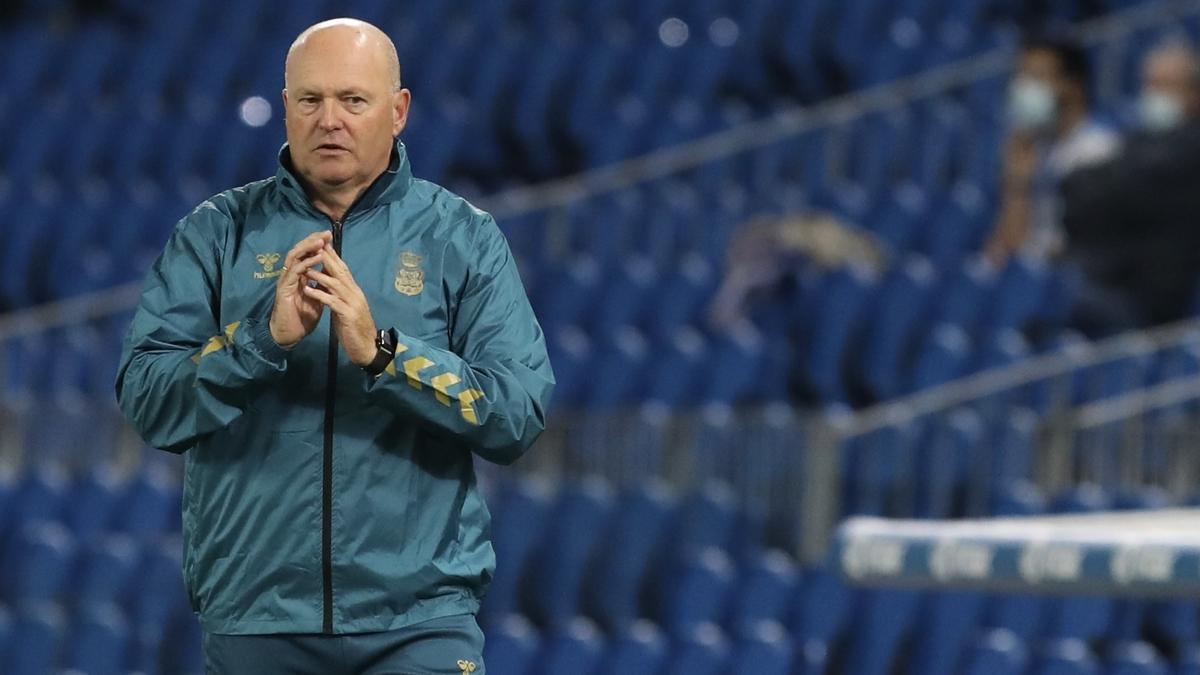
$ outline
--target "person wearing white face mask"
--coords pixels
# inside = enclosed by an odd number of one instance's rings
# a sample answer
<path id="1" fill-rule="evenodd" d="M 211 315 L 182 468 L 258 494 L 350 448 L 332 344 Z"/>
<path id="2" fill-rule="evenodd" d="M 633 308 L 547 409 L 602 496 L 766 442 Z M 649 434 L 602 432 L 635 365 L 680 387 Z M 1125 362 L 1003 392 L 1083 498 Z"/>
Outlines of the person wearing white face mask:
<path id="1" fill-rule="evenodd" d="M 1136 103 L 1139 129 L 1125 140 L 1117 158 L 1074 173 L 1063 182 L 1063 223 L 1068 236 L 1066 258 L 1079 275 L 1070 322 L 1077 328 L 1094 336 L 1179 320 L 1193 313 L 1197 299 L 1198 270 L 1200 266 L 1200 230 L 1194 221 L 1200 210 L 1200 156 L 1200 57 L 1187 42 L 1173 37 L 1150 51 L 1142 63 L 1142 81 Z"/>
<path id="2" fill-rule="evenodd" d="M 1143 63 L 1142 90 L 1137 103 L 1138 116 L 1141 127 L 1147 132 L 1156 133 L 1174 130 L 1195 117 L 1200 110 L 1200 62 L 1194 49 L 1186 41 L 1175 39 L 1165 43 L 1150 52 Z"/>
<path id="3" fill-rule="evenodd" d="M 1063 241 L 1058 187 L 1063 178 L 1076 169 L 1111 158 L 1120 144 L 1115 130 L 1091 118 L 1088 93 L 1088 66 L 1086 54 L 1080 47 L 1065 41 L 1039 39 L 1027 41 L 1022 47 L 1009 92 L 1007 116 L 1010 129 L 1004 150 L 1000 209 L 996 226 L 986 245 L 985 254 L 995 264 L 1000 265 L 1011 255 L 1019 252 L 1040 257 L 1052 257 L 1062 251 Z"/>

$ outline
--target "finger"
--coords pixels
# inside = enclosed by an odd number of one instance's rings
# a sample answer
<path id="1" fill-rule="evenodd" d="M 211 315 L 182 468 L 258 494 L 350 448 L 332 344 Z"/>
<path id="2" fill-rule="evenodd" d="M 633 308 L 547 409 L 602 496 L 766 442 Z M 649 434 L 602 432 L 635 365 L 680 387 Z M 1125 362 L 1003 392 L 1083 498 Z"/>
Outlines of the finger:
<path id="1" fill-rule="evenodd" d="M 338 276 L 352 277 L 349 268 L 334 248 L 330 245 L 323 249 L 333 268 L 331 272 Z"/>
<path id="2" fill-rule="evenodd" d="M 343 295 L 346 289 L 344 283 L 340 280 L 324 272 L 316 270 L 308 270 L 305 275 L 307 278 L 315 281 L 325 289 L 339 296 Z"/>
<path id="3" fill-rule="evenodd" d="M 320 251 L 312 255 L 293 262 L 285 267 L 285 273 L 280 279 L 280 283 L 285 285 L 297 283 L 304 274 L 316 265 L 321 264 L 323 257 Z"/>
<path id="4" fill-rule="evenodd" d="M 296 244 L 288 253 L 285 258 L 285 265 L 291 267 L 302 258 L 323 250 L 327 239 L 322 233 L 318 232 L 308 236 Z"/>
<path id="5" fill-rule="evenodd" d="M 348 310 L 348 305 L 335 295 L 318 288 L 303 285 L 302 289 L 305 294 L 312 298 L 317 300 L 329 308 L 336 314 L 340 316 L 346 315 Z"/>

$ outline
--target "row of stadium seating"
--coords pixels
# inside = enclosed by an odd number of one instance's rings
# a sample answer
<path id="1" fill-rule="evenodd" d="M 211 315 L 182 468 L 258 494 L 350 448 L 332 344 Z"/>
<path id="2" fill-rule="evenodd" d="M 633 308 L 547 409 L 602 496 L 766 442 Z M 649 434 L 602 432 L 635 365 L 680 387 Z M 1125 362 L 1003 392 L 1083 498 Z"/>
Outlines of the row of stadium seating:
<path id="1" fill-rule="evenodd" d="M 713 485 L 680 496 L 653 485 L 616 492 L 597 478 L 553 488 L 532 478 L 506 482 L 490 500 L 495 514 L 493 533 L 500 565 L 482 614 L 488 633 L 488 666 L 500 673 L 653 673 L 677 663 L 694 664 L 695 672 L 818 673 L 834 667 L 845 673 L 1109 673 L 1127 675 L 1195 672 L 1200 616 L 1194 603 L 1121 601 L 1103 598 L 1042 598 L 1002 595 L 854 590 L 821 568 L 800 569 L 787 554 L 764 547 L 760 520 L 735 506 L 728 489 Z M 163 471 L 144 471 L 123 480 L 110 473 L 88 472 L 70 481 L 46 467 L 7 477 L 0 494 L 0 559 L 6 572 L 0 594 L 0 664 L 13 675 L 47 672 L 48 662 L 100 675 L 136 668 L 147 674 L 198 671 L 195 623 L 190 616 L 179 578 L 178 495 Z M 1093 510 L 1107 503 L 1077 491 L 1026 510 Z M 907 670 L 888 671 L 901 652 L 907 653 Z M 1005 669 L 989 670 L 976 663 L 1009 662 Z"/>
<path id="2" fill-rule="evenodd" d="M 20 100 L 35 92 L 61 115 L 84 114 L 87 124 L 71 125 L 50 115 L 34 130 L 71 129 L 82 135 L 96 128 L 94 114 L 115 113 L 103 121 L 166 119 L 175 133 L 216 120 L 232 122 L 240 100 L 257 95 L 277 106 L 284 54 L 291 39 L 305 26 L 338 10 L 373 21 L 394 35 L 405 67 L 405 81 L 416 93 L 416 115 L 428 176 L 442 178 L 449 167 L 470 168 L 498 183 L 515 169 L 546 177 L 578 166 L 595 166 L 726 126 L 748 115 L 759 116 L 786 101 L 810 101 L 924 70 L 1012 40 L 1021 9 L 992 0 L 942 3 L 912 0 L 883 4 L 869 0 L 792 3 L 777 0 L 579 4 L 560 0 L 421 3 L 410 6 L 364 0 L 334 7 L 321 0 L 287 3 L 253 0 L 232 13 L 196 0 L 159 7 L 126 3 L 122 15 L 87 20 L 71 31 L 45 32 L 37 15 L 5 27 L 9 48 L 0 88 Z M 1052 2 L 1054 23 L 1081 18 L 1086 2 Z M 633 144 L 612 143 L 612 130 L 623 125 L 639 130 Z M 26 147 L 72 140 L 34 133 L 25 135 Z M 1133 5 L 1130 0 L 1111 0 L 1089 11 Z M 37 171 L 41 164 L 8 163 L 10 169 Z M 277 114 L 269 127 L 273 138 L 281 137 Z M 660 109 L 672 112 L 662 118 L 649 113 Z M 663 23 L 672 16 L 682 24 Z"/>

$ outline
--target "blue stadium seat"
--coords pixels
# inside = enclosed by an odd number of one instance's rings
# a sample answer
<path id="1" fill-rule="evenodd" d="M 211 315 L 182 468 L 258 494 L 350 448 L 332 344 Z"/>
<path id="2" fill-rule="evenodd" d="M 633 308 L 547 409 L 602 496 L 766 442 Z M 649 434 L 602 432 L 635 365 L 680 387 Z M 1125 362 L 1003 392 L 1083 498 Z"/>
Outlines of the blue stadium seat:
<path id="1" fill-rule="evenodd" d="M 811 321 L 812 331 L 807 352 L 804 357 L 804 367 L 808 384 L 821 401 L 844 402 L 848 400 L 844 375 L 849 362 L 848 350 L 852 347 L 851 340 L 860 328 L 865 312 L 869 307 L 869 299 L 875 293 L 876 280 L 867 269 L 851 267 L 830 272 L 822 283 L 821 303 Z"/>
<path id="2" fill-rule="evenodd" d="M 1064 639 L 1053 639 L 1043 642 L 1033 670 L 1033 675 L 1100 675 L 1100 665 L 1090 650 L 1087 643 L 1079 639 L 1068 638 Z"/>
<path id="3" fill-rule="evenodd" d="M 5 664 L 8 660 L 8 655 L 13 648 L 11 643 L 11 639 L 13 628 L 13 618 L 8 608 L 4 604 L 0 603 L 0 664 Z"/>
<path id="4" fill-rule="evenodd" d="M 182 541 L 177 537 L 168 537 L 149 543 L 142 543 L 141 557 L 136 570 L 136 592 L 131 594 L 128 605 L 128 619 L 132 628 L 140 637 L 147 630 L 155 631 L 161 636 L 164 628 L 181 609 L 189 607 L 189 600 L 185 591 L 181 571 Z"/>
<path id="5" fill-rule="evenodd" d="M 915 515 L 922 518 L 962 517 L 968 515 L 973 505 L 967 501 L 980 493 L 976 475 L 981 466 L 972 461 L 979 452 L 979 445 L 983 436 L 983 425 L 979 415 L 973 409 L 957 409 L 930 422 L 924 441 L 914 447 Z"/>
<path id="6" fill-rule="evenodd" d="M 547 625 L 560 625 L 568 621 L 578 613 L 588 567 L 592 555 L 602 543 L 597 534 L 605 530 L 613 511 L 614 501 L 611 491 L 606 483 L 598 479 L 587 479 L 581 483 L 564 485 L 553 511 L 553 517 L 531 564 L 530 576 L 526 585 L 531 615 L 540 623 Z"/>
<path id="7" fill-rule="evenodd" d="M 507 616 L 520 610 L 520 585 L 543 537 L 551 512 L 551 497 L 548 485 L 532 479 L 517 479 L 506 483 L 498 499 L 493 500 L 492 538 L 497 560 L 497 571 L 481 610 L 485 620 L 492 616 Z"/>
<path id="8" fill-rule="evenodd" d="M 847 630 L 859 605 L 856 591 L 845 584 L 837 573 L 820 566 L 806 573 L 795 599 L 792 624 L 794 636 L 797 642 L 797 653 L 807 669 L 803 672 L 824 672 L 825 660 Z"/>
<path id="9" fill-rule="evenodd" d="M 921 249 L 938 269 L 953 269 L 981 249 L 993 224 L 991 218 L 994 210 L 987 201 L 986 194 L 976 184 L 960 180 L 953 184 L 942 199 L 935 203 L 932 223 L 925 231 L 925 237 Z"/>
<path id="10" fill-rule="evenodd" d="M 59 599 L 68 587 L 77 551 L 76 543 L 69 531 L 57 523 L 48 521 L 28 521 L 20 528 L 7 550 L 5 568 L 12 571 L 4 576 L 5 597 L 22 602 L 52 601 Z"/>
<path id="11" fill-rule="evenodd" d="M 614 637 L 608 648 L 596 675 L 656 675 L 664 671 L 671 663 L 666 641 L 660 630 L 652 623 L 643 620 L 632 624 Z"/>
<path id="12" fill-rule="evenodd" d="M 986 605 L 984 595 L 975 592 L 941 591 L 928 594 L 925 600 L 925 608 L 914 632 L 912 650 L 909 660 L 911 672 L 927 675 L 953 675 L 962 671 L 963 658 L 977 633 Z"/>
<path id="13" fill-rule="evenodd" d="M 497 617 L 487 625 L 484 649 L 484 661 L 489 669 L 498 673 L 510 673 L 514 675 L 533 675 L 532 667 L 539 648 L 539 636 L 535 628 L 521 615 L 511 614 Z"/>
<path id="14" fill-rule="evenodd" d="M 1200 675 L 1200 645 L 1193 643 L 1182 645 L 1176 651 L 1176 655 L 1174 659 L 1174 668 L 1173 675 Z"/>
<path id="15" fill-rule="evenodd" d="M 1012 484 L 1017 480 L 1033 480 L 1035 437 L 1039 421 L 1036 413 L 1028 408 L 1014 408 L 1006 415 L 998 421 L 991 434 L 993 448 L 997 449 L 993 456 L 994 460 L 992 468 L 992 488 L 994 493 L 1004 486 Z"/>
<path id="16" fill-rule="evenodd" d="M 120 675 L 124 673 L 130 640 L 129 628 L 124 616 L 115 604 L 85 604 L 78 609 L 70 631 L 65 660 L 68 666 L 95 675 Z"/>
<path id="17" fill-rule="evenodd" d="M 674 408 L 699 403 L 698 391 L 702 386 L 705 370 L 713 361 L 710 344 L 699 331 L 685 326 L 667 340 L 658 342 L 652 351 L 658 355 L 653 364 L 646 394 L 646 400 Z"/>
<path id="18" fill-rule="evenodd" d="M 1025 673 L 1028 654 L 1025 644 L 1016 634 L 1004 629 L 993 629 L 983 634 L 967 654 L 965 661 L 965 675 L 1021 675 Z"/>
<path id="19" fill-rule="evenodd" d="M 964 262 L 961 268 L 949 276 L 940 286 L 940 297 L 934 315 L 934 321 L 960 326 L 969 332 L 973 332 L 976 326 L 983 322 L 985 314 L 996 292 L 998 274 L 994 268 L 983 259 L 973 258 Z"/>
<path id="20" fill-rule="evenodd" d="M 632 624 L 639 615 L 639 596 L 650 573 L 675 505 L 672 497 L 661 484 L 650 482 L 630 489 L 620 497 L 611 521 L 609 531 L 602 536 L 604 541 L 621 541 L 621 546 L 605 546 L 600 548 L 590 575 L 591 580 L 584 588 L 588 611 L 602 626 L 611 631 L 619 630 Z"/>
<path id="21" fill-rule="evenodd" d="M 121 496 L 116 513 L 116 529 L 136 537 L 149 537 L 180 529 L 176 518 L 180 499 L 174 479 L 164 467 L 145 467 L 130 480 Z"/>
<path id="22" fill-rule="evenodd" d="M 139 550 L 133 540 L 124 535 L 112 534 L 99 539 L 86 546 L 79 556 L 78 566 L 73 587 L 73 595 L 80 602 L 94 604 L 124 602 L 124 593 L 133 581 L 139 560 Z"/>
<path id="23" fill-rule="evenodd" d="M 35 603 L 19 608 L 14 614 L 9 644 L 21 647 L 9 650 L 2 669 L 6 675 L 44 675 L 53 671 L 59 650 L 65 641 L 65 618 L 61 607 L 52 603 Z"/>
<path id="24" fill-rule="evenodd" d="M 1014 256 L 1001 273 L 995 295 L 995 299 L 987 314 L 987 325 L 994 329 L 1008 327 L 1021 329 L 1026 327 L 1042 315 L 1051 281 L 1051 272 L 1046 263 L 1028 256 Z"/>
<path id="25" fill-rule="evenodd" d="M 122 486 L 120 474 L 114 465 L 101 462 L 75 478 L 66 507 L 65 521 L 76 537 L 84 541 L 90 541 L 108 529 L 114 517 L 114 512 Z"/>
<path id="26" fill-rule="evenodd" d="M 731 633 L 742 637 L 763 621 L 781 622 L 786 620 L 790 602 L 799 586 L 800 578 L 797 568 L 791 557 L 779 550 L 770 550 L 754 558 L 741 572 L 738 582 L 738 589 L 731 599 L 729 617 L 726 623 Z"/>
<path id="27" fill-rule="evenodd" d="M 961 326 L 945 323 L 934 325 L 926 340 L 921 345 L 906 380 L 905 393 L 920 391 L 947 382 L 966 374 L 974 347 L 970 336 Z"/>
<path id="28" fill-rule="evenodd" d="M 934 270 L 927 259 L 920 257 L 910 257 L 884 281 L 873 311 L 862 357 L 857 364 L 860 379 L 876 400 L 892 399 L 901 392 L 903 367 L 915 340 L 927 319 L 936 279 Z"/>
<path id="29" fill-rule="evenodd" d="M 727 673 L 726 665 L 730 655 L 730 646 L 727 639 L 717 625 L 709 623 L 695 626 L 691 631 L 684 635 L 676 637 L 667 660 L 668 667 L 677 672 L 698 675 L 722 675 Z"/>
<path id="30" fill-rule="evenodd" d="M 591 386 L 586 395 L 586 405 L 601 409 L 633 404 L 644 396 L 651 361 L 648 344 L 644 334 L 632 326 L 613 327 L 611 334 L 598 341 L 595 356 L 591 363 Z"/>
<path id="31" fill-rule="evenodd" d="M 851 439 L 842 461 L 846 468 L 844 480 L 843 512 L 847 514 L 887 516 L 909 516 L 913 507 L 910 499 L 916 468 L 913 464 L 915 444 L 921 440 L 920 426 L 916 423 L 903 423 L 879 428 L 863 436 Z"/>
<path id="32" fill-rule="evenodd" d="M 1044 634 L 1044 626 L 1048 621 L 1048 607 L 1046 598 L 1023 594 L 1003 594 L 991 596 L 987 609 L 984 625 L 990 628 L 1003 629 L 1011 633 L 1018 639 L 1025 643 L 1030 643 Z"/>
<path id="33" fill-rule="evenodd" d="M 1169 671 L 1167 664 L 1160 656 L 1153 646 L 1145 642 L 1135 641 L 1115 644 L 1109 649 L 1106 661 L 1107 665 L 1106 675 L 1168 675 Z"/>
<path id="34" fill-rule="evenodd" d="M 1052 600 L 1050 621 L 1046 635 L 1053 638 L 1070 638 L 1088 642 L 1097 641 L 1107 634 L 1112 615 L 1112 599 L 1107 597 L 1078 596 Z"/>
<path id="35" fill-rule="evenodd" d="M 1152 602 L 1147 610 L 1145 633 L 1148 637 L 1169 645 L 1190 645 L 1200 643 L 1200 614 L 1197 610 L 1196 603 L 1184 600 L 1165 600 Z"/>
<path id="36" fill-rule="evenodd" d="M 603 636 L 594 624 L 584 618 L 576 618 L 559 628 L 551 630 L 544 638 L 543 648 L 538 660 L 537 673 L 592 673 L 598 668 L 603 655 L 605 644 Z"/>
<path id="37" fill-rule="evenodd" d="M 900 651 L 908 639 L 921 604 L 921 595 L 912 591 L 890 590 L 869 590 L 865 595 L 860 609 L 855 618 L 849 650 L 848 672 L 866 675 L 889 673 L 893 662 L 900 657 Z"/>
<path id="38" fill-rule="evenodd" d="M 737 673 L 752 673 L 766 675 L 789 675 L 791 668 L 793 647 L 786 631 L 781 624 L 770 620 L 759 622 L 753 626 L 738 639 L 732 650 L 730 671 Z"/>
<path id="39" fill-rule="evenodd" d="M 666 605 L 661 609 L 662 625 L 672 636 L 687 635 L 700 624 L 719 621 L 726 609 L 727 603 L 734 589 L 735 571 L 732 563 L 727 554 L 715 547 L 708 547 L 697 551 L 684 559 L 680 568 L 672 575 L 667 591 Z"/>

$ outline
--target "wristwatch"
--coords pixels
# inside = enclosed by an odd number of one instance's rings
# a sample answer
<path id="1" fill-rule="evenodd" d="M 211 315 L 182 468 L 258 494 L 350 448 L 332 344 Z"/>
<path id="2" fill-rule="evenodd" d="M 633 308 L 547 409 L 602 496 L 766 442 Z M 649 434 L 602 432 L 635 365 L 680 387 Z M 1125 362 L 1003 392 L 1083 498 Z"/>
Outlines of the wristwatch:
<path id="1" fill-rule="evenodd" d="M 398 341 L 396 331 L 391 328 L 379 330 L 376 337 L 377 352 L 373 360 L 362 368 L 369 376 L 376 377 L 382 374 L 395 355 Z"/>

